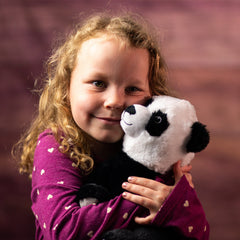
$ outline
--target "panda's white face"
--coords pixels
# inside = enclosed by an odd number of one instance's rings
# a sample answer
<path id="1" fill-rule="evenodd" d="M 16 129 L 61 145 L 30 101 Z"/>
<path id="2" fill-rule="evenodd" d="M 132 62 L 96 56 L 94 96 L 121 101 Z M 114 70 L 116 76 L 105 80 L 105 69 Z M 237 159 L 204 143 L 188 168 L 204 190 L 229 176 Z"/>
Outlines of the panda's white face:
<path id="1" fill-rule="evenodd" d="M 135 104 L 130 106 L 122 113 L 121 118 L 120 124 L 122 128 L 125 133 L 126 134 L 132 137 L 137 137 L 142 131 L 145 127 L 145 125 L 148 120 L 151 113 L 149 111 L 146 107 L 139 105 Z M 141 119 L 141 121 L 137 120 L 140 119 Z"/>
<path id="2" fill-rule="evenodd" d="M 166 96 L 156 96 L 158 97 L 153 97 L 152 102 L 147 106 L 138 105 L 136 104 L 129 107 L 123 112 L 120 124 L 125 133 L 123 145 L 123 151 L 127 153 L 134 160 L 157 172 L 162 173 L 166 172 L 173 164 L 179 160 L 184 160 L 189 161 L 190 158 L 193 158 L 194 153 L 186 153 L 183 146 L 191 131 L 191 126 L 197 119 L 194 107 L 187 101 L 167 96 Z"/>
<path id="3" fill-rule="evenodd" d="M 167 114 L 164 113 L 160 110 L 152 112 L 151 113 L 150 109 L 145 106 L 135 104 L 128 107 L 123 113 L 121 119 L 121 125 L 125 133 L 126 134 L 132 137 L 136 137 L 140 135 L 142 131 L 146 131 L 150 136 L 160 137 L 163 132 L 168 128 L 169 124 L 167 117 Z"/>

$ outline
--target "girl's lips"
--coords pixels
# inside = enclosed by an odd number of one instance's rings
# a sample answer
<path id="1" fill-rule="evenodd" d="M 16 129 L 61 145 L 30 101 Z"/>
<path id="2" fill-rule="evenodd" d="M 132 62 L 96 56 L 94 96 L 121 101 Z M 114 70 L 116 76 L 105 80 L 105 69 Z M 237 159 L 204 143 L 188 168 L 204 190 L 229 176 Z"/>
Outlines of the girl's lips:
<path id="1" fill-rule="evenodd" d="M 108 124 L 120 124 L 120 120 L 122 119 L 116 118 L 110 118 L 106 117 L 108 118 L 102 117 L 95 117 L 98 119 L 103 121 Z"/>

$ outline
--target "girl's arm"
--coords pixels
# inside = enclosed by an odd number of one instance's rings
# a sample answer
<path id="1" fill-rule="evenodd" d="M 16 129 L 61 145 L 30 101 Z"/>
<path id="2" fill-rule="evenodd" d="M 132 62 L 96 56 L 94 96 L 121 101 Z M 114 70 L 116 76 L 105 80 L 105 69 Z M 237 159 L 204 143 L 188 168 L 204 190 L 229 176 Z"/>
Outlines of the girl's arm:
<path id="1" fill-rule="evenodd" d="M 32 176 L 32 209 L 36 219 L 36 239 L 44 239 L 48 240 L 53 239 L 94 239 L 99 236 L 104 232 L 110 229 L 126 227 L 131 223 L 134 223 L 134 218 L 140 209 L 134 204 L 125 200 L 120 196 L 110 201 L 95 205 L 91 205 L 81 208 L 76 201 L 76 195 L 82 184 L 82 178 L 79 170 L 71 160 L 63 154 L 58 151 L 58 144 L 52 135 L 44 133 L 40 137 L 36 149 L 34 159 L 34 166 Z"/>
<path id="2" fill-rule="evenodd" d="M 128 200 L 143 206 L 149 210 L 150 214 L 146 217 L 136 217 L 135 220 L 138 224 L 151 224 L 159 226 L 166 226 L 176 227 L 185 237 L 206 240 L 209 238 L 209 226 L 204 213 L 203 209 L 194 189 L 191 176 L 188 172 L 191 167 L 183 169 L 182 170 L 179 161 L 174 167 L 175 180 L 176 184 L 173 186 L 168 186 L 160 182 L 148 179 L 136 177 L 131 177 L 129 183 L 124 183 L 123 188 L 130 192 L 123 193 L 123 197 Z"/>

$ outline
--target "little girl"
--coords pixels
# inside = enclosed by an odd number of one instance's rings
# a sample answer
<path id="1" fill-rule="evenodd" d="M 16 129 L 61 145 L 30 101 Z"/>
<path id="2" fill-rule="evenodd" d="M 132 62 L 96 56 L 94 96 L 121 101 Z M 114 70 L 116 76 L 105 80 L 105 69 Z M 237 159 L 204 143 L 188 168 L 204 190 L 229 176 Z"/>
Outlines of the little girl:
<path id="1" fill-rule="evenodd" d="M 70 35 L 64 44 L 57 49 L 48 61 L 48 75 L 40 98 L 38 115 L 29 130 L 21 140 L 17 146 L 21 152 L 20 171 L 29 173 L 32 178 L 32 210 L 36 219 L 36 239 L 82 239 L 99 239 L 102 234 L 109 230 L 119 228 L 133 228 L 137 224 L 153 225 L 157 227 L 174 227 L 180 235 L 186 238 L 203 239 L 208 239 L 209 233 L 209 227 L 203 210 L 194 190 L 190 173 L 191 165 L 181 169 L 179 161 L 174 167 L 175 186 L 166 186 L 162 180 L 153 180 L 130 176 L 127 182 L 123 183 L 123 194 L 107 202 L 80 207 L 76 199 L 77 193 L 96 163 L 104 161 L 120 151 L 123 132 L 120 126 L 120 117 L 122 112 L 127 106 L 137 103 L 142 104 L 153 95 L 171 95 L 166 85 L 166 68 L 157 43 L 150 31 L 133 17 L 127 16 L 114 17 L 103 15 L 98 15 L 90 18 Z M 144 215 L 146 208 L 150 215 Z"/>

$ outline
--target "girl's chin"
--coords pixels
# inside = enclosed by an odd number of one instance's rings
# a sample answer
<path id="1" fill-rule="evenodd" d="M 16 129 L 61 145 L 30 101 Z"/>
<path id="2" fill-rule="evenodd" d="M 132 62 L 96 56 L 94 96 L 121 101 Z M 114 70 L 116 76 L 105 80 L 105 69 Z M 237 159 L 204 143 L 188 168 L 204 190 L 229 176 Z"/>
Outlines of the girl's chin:
<path id="1" fill-rule="evenodd" d="M 95 140 L 100 143 L 109 144 L 113 144 L 119 142 L 122 138 L 124 136 L 119 136 L 118 138 L 114 137 L 116 138 L 108 138 L 110 137 L 102 138 L 96 138 Z"/>
<path id="2" fill-rule="evenodd" d="M 100 143 L 105 144 L 114 144 L 120 142 L 118 141 L 122 141 L 123 135 L 123 133 L 120 133 L 116 134 L 111 134 L 111 136 L 105 135 L 107 136 L 100 135 L 102 136 L 92 136 L 88 135 L 90 142 L 94 143 L 97 144 L 95 143 L 102 144 Z"/>

